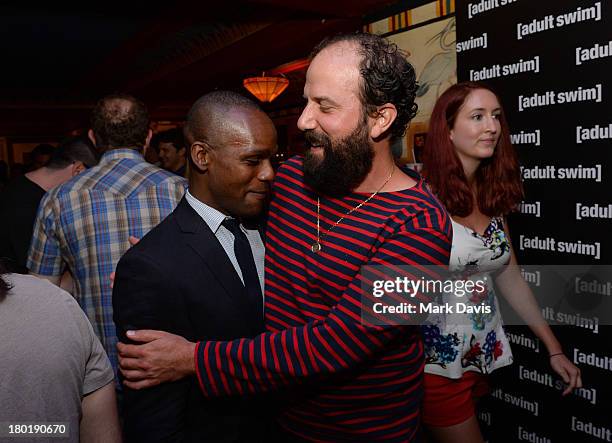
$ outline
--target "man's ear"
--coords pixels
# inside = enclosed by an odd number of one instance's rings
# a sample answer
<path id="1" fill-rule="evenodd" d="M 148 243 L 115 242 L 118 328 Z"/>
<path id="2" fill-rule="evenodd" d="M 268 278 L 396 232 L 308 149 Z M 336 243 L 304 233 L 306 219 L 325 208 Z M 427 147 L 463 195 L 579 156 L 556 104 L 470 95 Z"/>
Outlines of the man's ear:
<path id="1" fill-rule="evenodd" d="M 80 161 L 75 161 L 71 166 L 71 176 L 73 177 L 79 174 L 85 170 L 87 169 L 84 164 Z"/>
<path id="2" fill-rule="evenodd" d="M 151 140 L 153 135 L 153 133 L 151 129 L 149 129 L 147 135 L 146 140 L 145 138 L 145 143 L 143 147 L 143 156 L 146 155 L 147 150 L 149 149 Z"/>
<path id="3" fill-rule="evenodd" d="M 206 172 L 208 169 L 212 160 L 212 148 L 204 142 L 197 141 L 192 144 L 190 150 L 191 159 L 195 168 L 202 172 Z"/>
<path id="4" fill-rule="evenodd" d="M 395 120 L 397 116 L 397 110 L 395 106 L 391 103 L 387 103 L 379 107 L 375 116 L 371 117 L 374 121 L 372 126 L 370 129 L 370 137 L 373 139 L 377 139 L 387 131 L 391 126 Z"/>
<path id="5" fill-rule="evenodd" d="M 94 133 L 92 129 L 89 129 L 87 133 L 88 138 L 90 139 L 93 144 L 93 145 L 97 147 L 96 141 Z"/>

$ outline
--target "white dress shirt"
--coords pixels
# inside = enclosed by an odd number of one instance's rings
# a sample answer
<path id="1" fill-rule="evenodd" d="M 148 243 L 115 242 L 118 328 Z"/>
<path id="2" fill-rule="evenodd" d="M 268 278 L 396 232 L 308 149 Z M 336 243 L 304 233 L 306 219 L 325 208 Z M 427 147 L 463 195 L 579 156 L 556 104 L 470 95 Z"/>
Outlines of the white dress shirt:
<path id="1" fill-rule="evenodd" d="M 221 244 L 243 284 L 244 280 L 241 270 L 234 252 L 234 235 L 221 224 L 226 218 L 232 218 L 207 205 L 196 198 L 187 190 L 185 195 L 188 203 L 193 208 L 209 227 Z M 247 229 L 242 223 L 240 227 L 245 234 L 251 247 L 263 295 L 264 292 L 264 270 L 265 248 L 258 229 Z"/>

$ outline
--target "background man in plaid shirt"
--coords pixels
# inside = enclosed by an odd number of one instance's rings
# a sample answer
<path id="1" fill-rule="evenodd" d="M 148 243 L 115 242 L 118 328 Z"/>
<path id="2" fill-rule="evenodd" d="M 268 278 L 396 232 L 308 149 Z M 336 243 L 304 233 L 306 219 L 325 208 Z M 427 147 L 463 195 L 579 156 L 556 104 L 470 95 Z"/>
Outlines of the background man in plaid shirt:
<path id="1" fill-rule="evenodd" d="M 123 253 L 130 247 L 129 236 L 142 237 L 174 210 L 184 193 L 186 183 L 185 179 L 147 163 L 141 154 L 151 139 L 148 112 L 143 103 L 133 97 L 124 95 L 110 95 L 99 101 L 93 111 L 89 135 L 99 151 L 103 152 L 99 165 L 49 191 L 42 200 L 39 207 L 27 264 L 29 271 L 58 285 L 62 274 L 68 268 L 74 279 L 74 296 L 88 317 L 96 333 L 104 346 L 116 373 L 117 365 L 115 328 L 113 320 L 110 276 Z"/>

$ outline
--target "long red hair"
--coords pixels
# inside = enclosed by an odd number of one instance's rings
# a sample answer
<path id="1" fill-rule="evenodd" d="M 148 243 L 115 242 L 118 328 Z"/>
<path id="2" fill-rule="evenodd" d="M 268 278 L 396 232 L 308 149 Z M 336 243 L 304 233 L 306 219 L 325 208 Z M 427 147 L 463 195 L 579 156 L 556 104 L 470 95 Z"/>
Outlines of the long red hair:
<path id="1" fill-rule="evenodd" d="M 450 214 L 465 217 L 473 211 L 473 197 L 461 163 L 450 137 L 450 131 L 453 127 L 459 111 L 469 94 L 474 90 L 483 89 L 490 91 L 499 99 L 498 95 L 486 85 L 474 82 L 463 82 L 450 87 L 438 98 L 431 115 L 428 134 L 423 152 L 423 174 Z M 524 196 L 517 155 L 510 141 L 509 128 L 502 108 L 500 117 L 501 133 L 492 157 L 482 161 L 475 174 L 478 207 L 482 213 L 491 217 L 507 214 L 515 209 Z"/>

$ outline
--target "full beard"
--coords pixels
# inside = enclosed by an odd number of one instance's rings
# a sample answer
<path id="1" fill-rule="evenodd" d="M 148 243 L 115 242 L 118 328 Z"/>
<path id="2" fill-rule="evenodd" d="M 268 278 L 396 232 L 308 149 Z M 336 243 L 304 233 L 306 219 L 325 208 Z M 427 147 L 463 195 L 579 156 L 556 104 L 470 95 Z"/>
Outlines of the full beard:
<path id="1" fill-rule="evenodd" d="M 323 158 L 313 154 L 310 150 L 306 153 L 304 161 L 304 182 L 318 193 L 333 197 L 342 197 L 353 191 L 365 178 L 371 170 L 375 151 L 369 138 L 367 123 L 361 122 L 351 134 L 340 140 L 334 141 L 324 134 L 316 133 L 312 130 L 305 132 L 305 139 L 310 146 L 320 146 L 323 150 Z"/>

